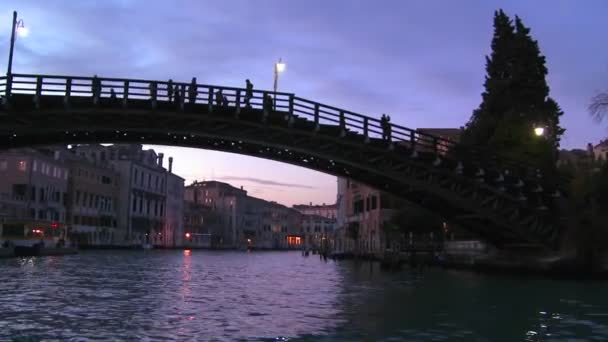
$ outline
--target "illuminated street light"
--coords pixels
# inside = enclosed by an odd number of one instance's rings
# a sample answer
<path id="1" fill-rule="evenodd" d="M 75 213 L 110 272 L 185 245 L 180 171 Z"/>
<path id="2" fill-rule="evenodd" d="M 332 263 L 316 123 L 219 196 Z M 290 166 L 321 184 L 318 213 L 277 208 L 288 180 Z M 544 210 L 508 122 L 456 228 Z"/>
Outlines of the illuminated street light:
<path id="1" fill-rule="evenodd" d="M 543 136 L 545 133 L 545 128 L 543 127 L 535 127 L 534 130 L 534 134 L 539 137 Z"/>
<path id="2" fill-rule="evenodd" d="M 275 63 L 274 72 L 274 94 L 273 107 L 275 112 L 276 110 L 276 100 L 277 94 L 278 82 L 279 74 L 285 71 L 286 67 L 286 64 L 282 62 L 283 61 L 280 57 L 277 63 Z"/>
<path id="3" fill-rule="evenodd" d="M 24 21 L 21 19 L 17 21 L 15 29 L 17 33 L 18 36 L 23 37 L 27 37 L 29 34 L 29 28 L 24 26 Z"/>

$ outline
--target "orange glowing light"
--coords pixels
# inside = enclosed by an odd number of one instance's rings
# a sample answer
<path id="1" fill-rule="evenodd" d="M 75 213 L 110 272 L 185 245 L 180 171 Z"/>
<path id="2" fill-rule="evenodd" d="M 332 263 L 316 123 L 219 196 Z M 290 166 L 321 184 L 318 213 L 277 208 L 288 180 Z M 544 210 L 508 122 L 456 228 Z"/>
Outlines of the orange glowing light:
<path id="1" fill-rule="evenodd" d="M 190 238 L 191 236 L 191 234 L 190 233 L 186 233 L 185 236 L 186 238 Z"/>
<path id="2" fill-rule="evenodd" d="M 289 245 L 300 245 L 301 243 L 301 238 L 297 236 L 288 236 L 287 239 Z"/>

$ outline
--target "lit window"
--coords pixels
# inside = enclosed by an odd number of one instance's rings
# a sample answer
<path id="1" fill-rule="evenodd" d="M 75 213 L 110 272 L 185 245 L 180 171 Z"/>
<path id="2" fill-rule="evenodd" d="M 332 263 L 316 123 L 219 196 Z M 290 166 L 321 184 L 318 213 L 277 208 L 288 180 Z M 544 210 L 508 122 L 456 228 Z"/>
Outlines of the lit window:
<path id="1" fill-rule="evenodd" d="M 18 164 L 18 169 L 21 171 L 26 171 L 27 167 L 27 162 L 25 161 L 19 161 Z"/>

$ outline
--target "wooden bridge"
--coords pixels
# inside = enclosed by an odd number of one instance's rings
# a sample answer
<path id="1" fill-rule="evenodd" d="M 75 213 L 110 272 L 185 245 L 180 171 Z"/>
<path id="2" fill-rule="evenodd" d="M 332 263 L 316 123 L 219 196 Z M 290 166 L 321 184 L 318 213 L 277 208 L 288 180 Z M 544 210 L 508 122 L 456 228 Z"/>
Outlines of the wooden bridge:
<path id="1" fill-rule="evenodd" d="M 433 211 L 446 220 L 476 233 L 483 239 L 497 245 L 514 242 L 531 242 L 555 248 L 559 240 L 561 223 L 559 206 L 562 191 L 531 166 L 498 156 L 492 151 L 464 148 L 452 141 L 391 123 L 387 130 L 379 119 L 302 98 L 290 93 L 256 90 L 210 85 L 147 80 L 67 76 L 14 74 L 0 79 L 0 147 L 5 148 L 52 144 L 101 143 L 142 143 L 195 147 L 242 154 L 284 162 L 359 181 Z"/>

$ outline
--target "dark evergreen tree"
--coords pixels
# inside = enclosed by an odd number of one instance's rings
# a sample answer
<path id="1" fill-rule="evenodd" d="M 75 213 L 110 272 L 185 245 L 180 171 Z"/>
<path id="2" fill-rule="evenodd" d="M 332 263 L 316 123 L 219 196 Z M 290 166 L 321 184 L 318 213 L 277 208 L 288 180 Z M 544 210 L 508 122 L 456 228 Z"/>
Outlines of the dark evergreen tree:
<path id="1" fill-rule="evenodd" d="M 495 12 L 495 32 L 492 44 L 492 54 L 486 65 L 487 76 L 481 105 L 474 112 L 465 132 L 463 142 L 471 146 L 483 146 L 506 156 L 524 161 L 546 170 L 554 170 L 560 137 L 565 131 L 559 124 L 560 117 L 563 113 L 556 102 L 549 97 L 549 88 L 546 81 L 547 69 L 545 65 L 545 57 L 541 54 L 537 41 L 531 37 L 529 28 L 524 25 L 520 18 L 516 16 L 514 25 L 502 10 Z M 535 126 L 545 127 L 545 134 L 542 138 L 534 136 L 533 131 Z"/>
<path id="2" fill-rule="evenodd" d="M 510 101 L 508 99 L 509 84 L 511 77 L 511 72 L 512 58 L 511 53 L 514 37 L 514 27 L 510 19 L 501 9 L 494 13 L 494 33 L 491 45 L 492 51 L 490 56 L 486 56 L 486 74 L 482 96 L 482 102 L 479 107 L 474 112 L 467 126 L 462 139 L 464 144 L 476 146 L 487 144 L 495 132 Z"/>

